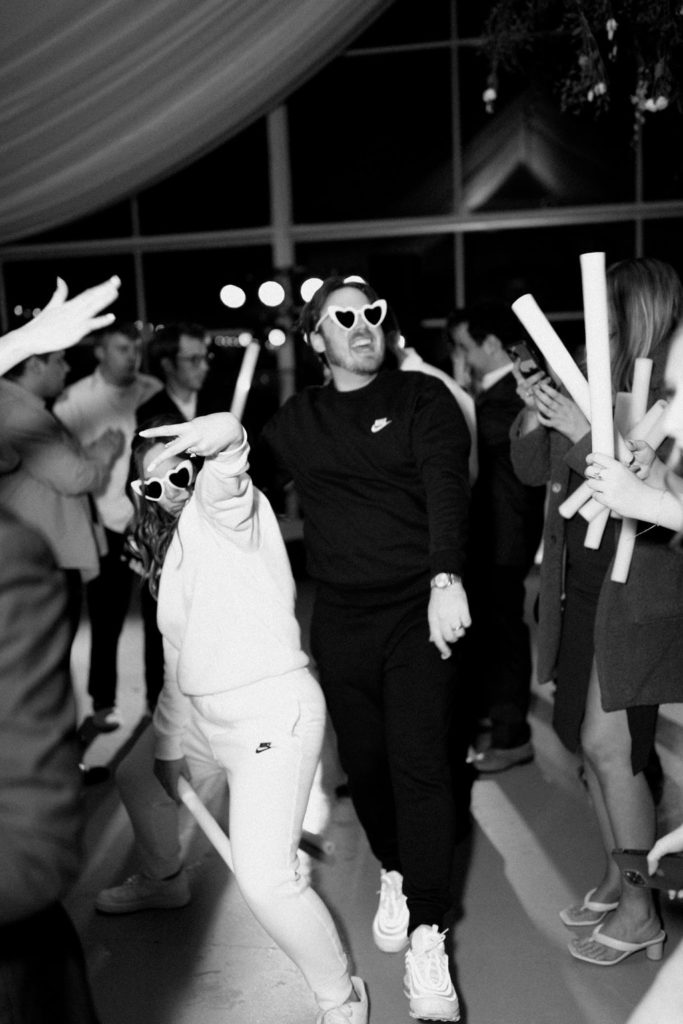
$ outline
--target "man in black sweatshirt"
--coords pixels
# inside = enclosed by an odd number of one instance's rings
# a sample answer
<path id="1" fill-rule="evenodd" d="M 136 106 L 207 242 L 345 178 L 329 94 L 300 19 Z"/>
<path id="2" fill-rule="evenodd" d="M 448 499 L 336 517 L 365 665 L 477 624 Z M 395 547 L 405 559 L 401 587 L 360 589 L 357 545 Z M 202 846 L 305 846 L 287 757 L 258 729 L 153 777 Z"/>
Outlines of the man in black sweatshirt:
<path id="1" fill-rule="evenodd" d="M 356 811 L 381 868 L 380 905 L 373 922 L 373 938 L 381 950 L 394 953 L 408 944 L 405 982 L 412 1015 L 426 1020 L 459 1020 L 458 1000 L 449 975 L 443 922 L 451 906 L 450 885 L 455 829 L 453 794 L 448 744 L 456 681 L 451 648 L 470 624 L 467 598 L 460 578 L 464 563 L 469 501 L 468 467 L 469 431 L 456 401 L 442 382 L 419 373 L 379 372 L 385 355 L 385 331 L 398 329 L 386 302 L 361 278 L 327 278 L 304 309 L 301 324 L 308 342 L 327 364 L 331 379 L 325 386 L 308 388 L 291 398 L 265 426 L 263 437 L 284 474 L 294 481 L 303 512 L 308 571 L 317 584 L 310 639 Z"/>

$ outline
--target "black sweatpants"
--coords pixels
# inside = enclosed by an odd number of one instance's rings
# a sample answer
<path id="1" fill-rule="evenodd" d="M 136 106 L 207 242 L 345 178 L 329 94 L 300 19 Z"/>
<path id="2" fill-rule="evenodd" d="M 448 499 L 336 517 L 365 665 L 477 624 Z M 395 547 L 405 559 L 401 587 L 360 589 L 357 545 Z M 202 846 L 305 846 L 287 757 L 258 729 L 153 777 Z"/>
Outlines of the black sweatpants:
<path id="1" fill-rule="evenodd" d="M 86 585 L 87 604 L 91 628 L 91 649 L 88 692 L 92 699 L 94 711 L 116 705 L 118 643 L 130 602 L 133 574 L 126 561 L 122 559 L 125 535 L 105 530 L 109 553 L 100 560 L 100 575 Z"/>
<path id="2" fill-rule="evenodd" d="M 491 745 L 496 748 L 512 748 L 528 742 L 531 732 L 528 722 L 531 694 L 532 659 L 529 630 L 525 621 L 525 580 L 530 567 L 489 565 L 481 564 L 466 576 L 466 586 L 472 618 L 472 626 L 463 644 L 466 683 L 474 696 L 477 717 L 489 716 L 492 722 Z"/>
<path id="3" fill-rule="evenodd" d="M 337 738 L 340 761 L 348 777 L 352 800 L 373 852 L 385 869 L 402 871 L 410 916 L 409 931 L 422 924 L 441 926 L 451 904 L 450 881 L 454 849 L 455 819 L 448 742 L 455 687 L 455 657 L 444 661 L 428 638 L 428 588 L 421 587 L 416 594 L 399 600 L 395 594 L 373 595 L 359 594 L 355 605 L 352 596 L 318 588 L 311 625 L 311 647 Z"/>

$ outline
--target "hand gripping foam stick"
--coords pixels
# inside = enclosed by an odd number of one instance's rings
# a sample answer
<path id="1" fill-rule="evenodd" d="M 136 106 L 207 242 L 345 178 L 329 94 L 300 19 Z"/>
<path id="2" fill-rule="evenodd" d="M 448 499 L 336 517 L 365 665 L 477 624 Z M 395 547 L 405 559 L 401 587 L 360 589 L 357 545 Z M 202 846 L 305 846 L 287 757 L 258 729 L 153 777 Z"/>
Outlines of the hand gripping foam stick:
<path id="1" fill-rule="evenodd" d="M 630 518 L 623 518 L 611 576 L 611 580 L 619 583 L 625 583 L 627 579 L 634 547 L 637 529 L 637 520 Z M 635 360 L 631 404 L 631 422 L 639 422 L 646 414 L 652 368 L 652 360 L 644 358 L 639 358 Z"/>

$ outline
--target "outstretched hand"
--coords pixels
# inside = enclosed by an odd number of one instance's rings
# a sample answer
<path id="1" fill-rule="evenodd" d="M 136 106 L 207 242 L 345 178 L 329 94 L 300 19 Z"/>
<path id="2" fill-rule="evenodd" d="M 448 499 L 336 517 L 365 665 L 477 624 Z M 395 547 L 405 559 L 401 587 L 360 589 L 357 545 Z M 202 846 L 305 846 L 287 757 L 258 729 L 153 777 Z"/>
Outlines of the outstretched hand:
<path id="1" fill-rule="evenodd" d="M 71 299 L 67 299 L 68 289 L 63 279 L 57 277 L 57 286 L 49 302 L 35 317 L 20 329 L 29 332 L 34 355 L 71 347 L 88 334 L 113 322 L 115 318 L 113 313 L 97 315 L 117 298 L 121 282 L 117 275 L 102 283 L 82 292 Z"/>
<path id="2" fill-rule="evenodd" d="M 147 470 L 148 474 L 152 474 L 156 468 L 168 458 L 186 452 L 191 455 L 207 457 L 214 456 L 232 446 L 241 443 L 244 436 L 244 430 L 239 420 L 232 413 L 224 412 L 197 417 L 191 421 L 148 428 L 140 431 L 140 435 L 147 438 L 174 437 L 164 445 L 164 451 L 151 462 Z"/>
<path id="3" fill-rule="evenodd" d="M 67 301 L 68 290 L 65 282 L 58 277 L 56 289 L 47 305 L 30 321 L 5 335 L 0 342 L 0 374 L 4 374 L 15 365 L 33 355 L 39 355 L 62 350 L 71 347 L 92 331 L 112 323 L 115 318 L 113 313 L 99 314 L 117 298 L 121 280 L 115 276 L 106 281 L 85 291 Z"/>

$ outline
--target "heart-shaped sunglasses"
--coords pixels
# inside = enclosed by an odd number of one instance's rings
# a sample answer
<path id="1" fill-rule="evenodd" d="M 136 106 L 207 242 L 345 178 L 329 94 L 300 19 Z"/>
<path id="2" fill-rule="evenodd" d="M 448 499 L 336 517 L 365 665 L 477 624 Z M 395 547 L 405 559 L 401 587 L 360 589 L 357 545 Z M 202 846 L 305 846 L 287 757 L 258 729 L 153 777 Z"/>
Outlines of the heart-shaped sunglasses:
<path id="1" fill-rule="evenodd" d="M 360 317 L 368 327 L 379 327 L 387 315 L 387 302 L 383 299 L 379 299 L 374 302 L 365 305 L 359 308 L 353 307 L 330 305 L 319 319 L 314 329 L 317 333 L 322 322 L 328 317 L 339 327 L 344 331 L 348 332 L 354 329 Z"/>
<path id="2" fill-rule="evenodd" d="M 169 484 L 178 489 L 189 489 L 195 477 L 195 468 L 190 460 L 183 460 L 170 470 L 162 477 L 151 477 L 145 480 L 136 479 L 131 482 L 131 487 L 136 494 L 150 501 L 158 502 L 166 492 Z"/>

